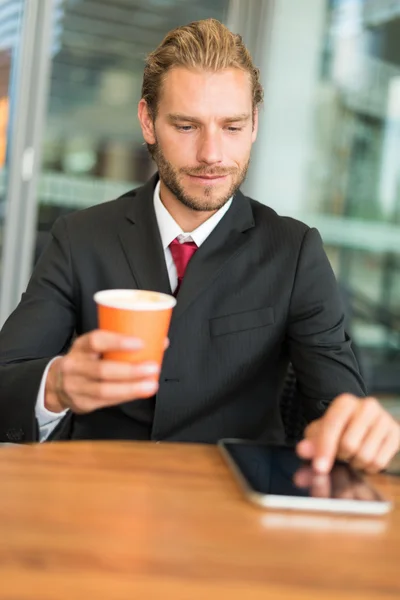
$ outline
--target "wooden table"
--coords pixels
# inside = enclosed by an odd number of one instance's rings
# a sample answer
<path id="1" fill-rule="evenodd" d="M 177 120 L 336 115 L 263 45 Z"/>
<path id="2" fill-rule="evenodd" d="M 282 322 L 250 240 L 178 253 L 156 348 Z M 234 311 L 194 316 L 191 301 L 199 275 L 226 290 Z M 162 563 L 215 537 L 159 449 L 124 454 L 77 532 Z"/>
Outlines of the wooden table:
<path id="1" fill-rule="evenodd" d="M 215 447 L 195 445 L 116 442 L 69 442 L 39 445 L 0 447 L 0 598 L 10 600 L 104 599 L 255 600 L 261 599 L 332 600 L 400 599 L 400 478 L 379 476 L 374 480 L 385 493 L 397 499 L 395 511 L 385 518 L 350 517 L 264 511 L 251 505 L 245 500 Z"/>

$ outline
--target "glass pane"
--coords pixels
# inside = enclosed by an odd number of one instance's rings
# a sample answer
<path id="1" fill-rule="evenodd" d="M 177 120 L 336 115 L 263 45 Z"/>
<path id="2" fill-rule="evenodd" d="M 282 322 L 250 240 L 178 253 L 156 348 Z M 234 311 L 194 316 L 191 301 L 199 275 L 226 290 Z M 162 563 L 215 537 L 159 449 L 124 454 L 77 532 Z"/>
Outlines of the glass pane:
<path id="1" fill-rule="evenodd" d="M 309 0 L 301 3 L 301 8 L 288 0 L 277 0 L 274 4 L 275 18 L 266 55 L 269 61 L 263 82 L 266 88 L 266 103 L 261 115 L 264 129 L 262 153 L 266 160 L 259 159 L 253 180 L 261 176 L 264 190 L 262 201 L 274 207 L 279 213 L 293 216 L 320 230 L 342 291 L 348 318 L 348 324 L 370 393 L 400 397 L 400 1 L 390 0 Z"/>
<path id="2" fill-rule="evenodd" d="M 142 137 L 136 114 L 141 88 L 145 55 L 154 49 L 170 29 L 197 19 L 212 17 L 225 21 L 230 0 L 115 0 L 111 3 L 105 0 L 69 0 L 63 6 L 64 10 L 59 20 L 59 48 L 53 59 L 51 87 L 43 153 L 43 168 L 39 189 L 39 218 L 36 257 L 47 239 L 49 229 L 56 218 L 64 213 L 114 198 L 146 180 L 154 169 Z"/>
<path id="3" fill-rule="evenodd" d="M 17 49 L 20 42 L 20 34 L 22 14 L 24 4 L 23 0 L 0 0 L 0 287 L 1 285 L 1 275 L 2 251 L 4 236 L 4 227 L 6 204 L 7 150 L 7 141 L 11 128 L 10 114 L 12 107 L 13 95 L 13 91 L 11 83 L 12 79 L 12 73 L 16 67 L 17 53 Z"/>
<path id="4" fill-rule="evenodd" d="M 400 397 L 400 44 L 400 2 L 378 1 L 335 2 L 330 6 L 320 85 L 326 95 L 323 101 L 319 98 L 315 127 L 316 139 L 313 174 L 309 183 L 311 192 L 316 177 L 326 185 L 319 186 L 318 211 L 326 221 L 325 242 L 335 263 L 337 272 L 351 317 L 351 329 L 358 347 L 367 382 L 372 393 L 382 394 L 393 393 Z M 327 124 L 331 132 L 330 140 L 326 136 Z M 321 173 L 330 173 L 328 178 L 320 178 Z"/>

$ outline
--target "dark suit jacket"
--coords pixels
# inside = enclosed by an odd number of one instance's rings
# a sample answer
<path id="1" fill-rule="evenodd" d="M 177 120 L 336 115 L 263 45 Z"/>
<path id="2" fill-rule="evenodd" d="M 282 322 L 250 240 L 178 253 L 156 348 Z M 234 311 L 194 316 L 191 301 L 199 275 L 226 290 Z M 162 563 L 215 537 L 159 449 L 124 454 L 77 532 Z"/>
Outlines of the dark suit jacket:
<path id="1" fill-rule="evenodd" d="M 278 216 L 275 211 L 237 192 L 229 210 L 191 260 L 179 293 L 170 328 L 171 345 L 165 356 L 158 393 L 155 399 L 125 403 L 117 408 L 100 410 L 84 416 L 73 415 L 68 434 L 75 439 L 113 438 L 167 440 L 214 443 L 221 437 L 238 437 L 282 442 L 284 434 L 278 400 L 289 359 L 293 363 L 304 408 L 309 419 L 319 416 L 334 397 L 344 391 L 363 395 L 364 388 L 343 322 L 344 317 L 336 282 L 317 231 L 293 219 Z M 58 219 L 52 231 L 52 240 L 41 257 L 19 306 L 7 321 L 0 335 L 0 440 L 32 441 L 38 438 L 34 412 L 39 385 L 48 359 L 67 351 L 73 337 L 97 328 L 94 292 L 109 288 L 140 288 L 170 293 L 170 285 L 153 206 L 153 194 L 156 178 L 152 178 L 146 185 L 115 200 Z"/>

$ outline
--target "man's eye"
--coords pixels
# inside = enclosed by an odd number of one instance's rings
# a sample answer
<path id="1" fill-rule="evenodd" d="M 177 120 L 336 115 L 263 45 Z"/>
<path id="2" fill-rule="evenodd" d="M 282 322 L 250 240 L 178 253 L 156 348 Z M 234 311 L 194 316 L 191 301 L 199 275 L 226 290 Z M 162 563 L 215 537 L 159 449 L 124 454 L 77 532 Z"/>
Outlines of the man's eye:
<path id="1" fill-rule="evenodd" d="M 227 128 L 229 132 L 236 133 L 242 131 L 243 128 L 242 127 L 238 127 L 230 126 Z"/>
<path id="2" fill-rule="evenodd" d="M 191 131 L 195 128 L 191 125 L 176 125 L 176 128 L 178 131 L 187 132 Z"/>

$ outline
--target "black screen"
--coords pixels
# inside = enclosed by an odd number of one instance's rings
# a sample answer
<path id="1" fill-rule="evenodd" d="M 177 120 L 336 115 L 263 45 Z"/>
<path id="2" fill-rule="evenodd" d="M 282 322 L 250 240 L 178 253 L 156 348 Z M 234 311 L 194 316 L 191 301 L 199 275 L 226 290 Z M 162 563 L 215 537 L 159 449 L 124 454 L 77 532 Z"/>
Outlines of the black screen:
<path id="1" fill-rule="evenodd" d="M 302 460 L 297 456 L 294 448 L 279 446 L 273 446 L 243 442 L 226 442 L 222 444 L 251 489 L 261 494 L 342 499 L 350 500 L 379 501 L 380 499 L 376 492 L 364 481 L 362 477 L 347 464 L 342 462 L 336 462 L 328 475 L 321 475 L 314 472 L 310 464 Z"/>

